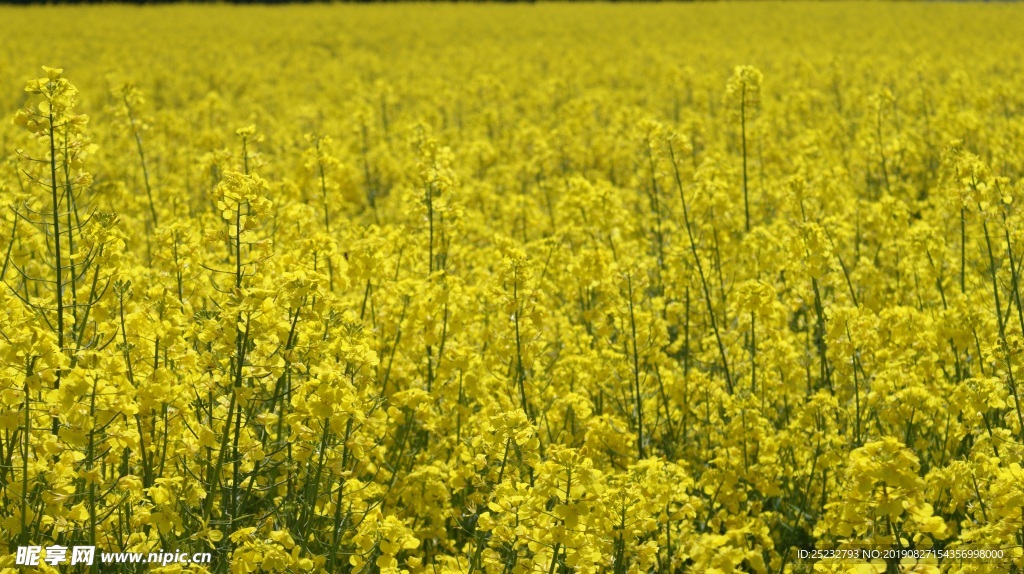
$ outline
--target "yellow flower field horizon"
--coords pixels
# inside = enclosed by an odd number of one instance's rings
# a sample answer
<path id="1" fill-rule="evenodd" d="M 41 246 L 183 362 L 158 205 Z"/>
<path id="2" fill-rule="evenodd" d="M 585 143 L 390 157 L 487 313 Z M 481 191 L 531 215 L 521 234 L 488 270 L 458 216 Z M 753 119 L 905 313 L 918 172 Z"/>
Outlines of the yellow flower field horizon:
<path id="1" fill-rule="evenodd" d="M 1013 4 L 773 3 L 724 4 L 340 5 L 245 7 L 221 5 L 0 7 L 0 371 L 0 547 L 1 572 L 316 572 L 361 574 L 1019 572 L 1024 566 L 1024 276 L 1024 10 Z"/>

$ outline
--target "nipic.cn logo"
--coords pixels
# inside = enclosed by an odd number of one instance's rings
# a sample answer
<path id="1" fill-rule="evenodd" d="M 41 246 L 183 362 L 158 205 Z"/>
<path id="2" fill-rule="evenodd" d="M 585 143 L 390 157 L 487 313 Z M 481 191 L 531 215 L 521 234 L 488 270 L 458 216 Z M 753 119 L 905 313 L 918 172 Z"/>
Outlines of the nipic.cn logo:
<path id="1" fill-rule="evenodd" d="M 19 566 L 39 566 L 41 562 L 54 566 L 61 564 L 78 565 L 93 565 L 96 558 L 96 546 L 76 546 L 69 548 L 64 546 L 54 545 L 49 547 L 33 546 L 21 546 L 17 547 L 15 564 Z M 192 563 L 209 564 L 212 559 L 211 553 L 161 552 L 148 553 L 134 552 L 101 552 L 99 558 L 102 564 L 138 563 L 166 565 L 171 564 L 187 564 Z"/>

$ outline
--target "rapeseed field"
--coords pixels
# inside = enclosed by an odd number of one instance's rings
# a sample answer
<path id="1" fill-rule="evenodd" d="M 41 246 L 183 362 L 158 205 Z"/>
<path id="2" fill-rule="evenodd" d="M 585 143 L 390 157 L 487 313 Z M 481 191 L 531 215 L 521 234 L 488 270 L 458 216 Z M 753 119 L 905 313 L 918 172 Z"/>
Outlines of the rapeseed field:
<path id="1" fill-rule="evenodd" d="M 0 8 L 0 532 L 3 572 L 303 572 L 389 574 L 939 572 L 1006 573 L 1024 568 L 1024 270 L 1024 13 L 1018 5 L 743 3 L 650 5 L 419 5 L 240 7 L 217 5 Z M 99 553 L 211 555 L 212 561 L 110 562 Z"/>

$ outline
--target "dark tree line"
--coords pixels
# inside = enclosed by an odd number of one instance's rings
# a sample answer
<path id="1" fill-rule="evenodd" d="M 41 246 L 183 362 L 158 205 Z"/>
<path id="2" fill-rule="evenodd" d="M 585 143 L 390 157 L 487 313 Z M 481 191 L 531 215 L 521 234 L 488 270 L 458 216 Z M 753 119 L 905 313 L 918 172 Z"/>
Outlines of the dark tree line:
<path id="1" fill-rule="evenodd" d="M 113 3 L 142 5 L 153 4 L 161 4 L 184 3 L 179 0 L 117 0 L 113 1 L 107 0 L 0 0 L 0 4 L 15 5 L 72 4 L 98 4 Z M 354 3 L 358 4 L 379 3 L 397 3 L 403 0 L 213 0 L 209 1 L 197 0 L 189 0 L 189 3 L 214 3 L 237 4 L 287 4 L 292 3 L 301 4 L 324 3 Z M 533 3 L 537 0 L 428 0 L 426 1 L 459 2 L 487 2 L 510 3 Z"/>

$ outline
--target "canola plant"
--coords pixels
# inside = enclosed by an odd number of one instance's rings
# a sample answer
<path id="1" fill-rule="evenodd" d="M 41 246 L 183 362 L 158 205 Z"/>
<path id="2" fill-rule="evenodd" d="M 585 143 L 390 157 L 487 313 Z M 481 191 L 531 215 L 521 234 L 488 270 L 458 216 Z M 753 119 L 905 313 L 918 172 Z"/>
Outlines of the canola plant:
<path id="1" fill-rule="evenodd" d="M 1024 74 L 1024 14 L 1014 5 L 766 4 L 694 5 L 530 5 L 38 7 L 0 9 L 0 260 L 0 534 L 3 572 L 21 572 L 15 549 L 90 546 L 110 552 L 211 552 L 209 565 L 58 564 L 45 549 L 38 571 L 69 572 L 581 573 L 1020 572 L 1024 539 L 1024 303 Z"/>

